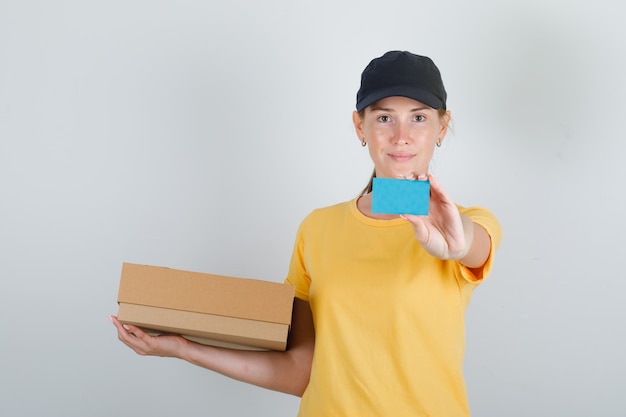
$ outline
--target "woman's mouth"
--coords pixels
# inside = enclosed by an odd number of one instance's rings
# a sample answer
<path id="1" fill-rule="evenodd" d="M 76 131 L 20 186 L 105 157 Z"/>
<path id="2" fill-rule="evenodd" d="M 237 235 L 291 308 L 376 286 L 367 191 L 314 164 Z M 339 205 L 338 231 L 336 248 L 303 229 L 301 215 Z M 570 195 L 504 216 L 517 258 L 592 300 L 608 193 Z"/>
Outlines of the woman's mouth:
<path id="1" fill-rule="evenodd" d="M 404 162 L 408 161 L 414 157 L 414 154 L 394 153 L 392 154 L 388 154 L 394 161 L 399 162 Z"/>

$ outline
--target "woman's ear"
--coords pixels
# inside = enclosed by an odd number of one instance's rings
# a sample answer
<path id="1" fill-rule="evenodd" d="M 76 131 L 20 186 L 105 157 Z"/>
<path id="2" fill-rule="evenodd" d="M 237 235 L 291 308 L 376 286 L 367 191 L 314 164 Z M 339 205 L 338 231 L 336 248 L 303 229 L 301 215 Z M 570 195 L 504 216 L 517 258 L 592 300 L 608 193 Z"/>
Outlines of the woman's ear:
<path id="1" fill-rule="evenodd" d="M 363 142 L 364 140 L 365 135 L 363 129 L 363 120 L 359 112 L 355 111 L 354 111 L 352 115 L 353 122 L 355 130 L 357 137 L 360 142 Z"/>
<path id="2" fill-rule="evenodd" d="M 440 118 L 440 123 L 441 125 L 439 135 L 439 142 L 443 141 L 447 133 L 448 129 L 451 119 L 451 114 L 450 110 L 447 110 L 444 115 Z"/>

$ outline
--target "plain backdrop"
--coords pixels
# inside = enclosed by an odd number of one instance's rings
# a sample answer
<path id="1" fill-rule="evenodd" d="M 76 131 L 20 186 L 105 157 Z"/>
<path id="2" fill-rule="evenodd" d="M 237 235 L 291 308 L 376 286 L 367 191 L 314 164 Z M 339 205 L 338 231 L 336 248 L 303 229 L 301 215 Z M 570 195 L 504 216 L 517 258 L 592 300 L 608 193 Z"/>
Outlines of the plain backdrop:
<path id="1" fill-rule="evenodd" d="M 489 207 L 502 222 L 504 237 L 491 278 L 477 290 L 467 313 L 466 377 L 473 416 L 625 416 L 626 352 L 623 251 L 626 222 L 624 105 L 626 64 L 621 2 L 605 0 L 590 2 L 558 0 L 493 1 L 229 1 L 56 1 L 0 0 L 0 416 L 295 416 L 299 399 L 240 383 L 175 359 L 139 357 L 119 342 L 108 316 L 117 312 L 116 298 L 122 261 L 282 282 L 285 276 L 296 230 L 302 218 L 315 208 L 354 198 L 368 180 L 372 166 L 350 123 L 361 71 L 370 60 L 393 48 L 431 56 L 442 70 L 455 125 L 432 162 L 432 171 L 459 204 Z"/>

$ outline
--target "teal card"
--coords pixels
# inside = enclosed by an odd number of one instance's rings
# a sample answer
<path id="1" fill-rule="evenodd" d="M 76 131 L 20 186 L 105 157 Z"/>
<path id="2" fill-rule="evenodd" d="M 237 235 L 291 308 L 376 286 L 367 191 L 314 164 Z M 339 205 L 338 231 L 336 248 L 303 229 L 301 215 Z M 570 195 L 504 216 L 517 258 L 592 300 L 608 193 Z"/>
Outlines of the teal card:
<path id="1" fill-rule="evenodd" d="M 373 183 L 372 206 L 372 212 L 382 214 L 401 214 L 428 215 L 429 202 L 430 198 L 430 182 L 426 181 L 384 178 L 374 178 Z"/>

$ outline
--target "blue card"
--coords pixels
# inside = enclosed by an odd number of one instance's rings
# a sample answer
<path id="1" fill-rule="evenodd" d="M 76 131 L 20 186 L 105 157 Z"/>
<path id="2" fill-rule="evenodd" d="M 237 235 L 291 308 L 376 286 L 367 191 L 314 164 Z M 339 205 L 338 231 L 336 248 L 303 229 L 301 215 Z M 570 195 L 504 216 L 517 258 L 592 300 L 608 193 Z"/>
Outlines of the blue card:
<path id="1" fill-rule="evenodd" d="M 372 212 L 382 214 L 401 214 L 428 215 L 429 202 L 430 198 L 430 181 L 424 181 L 384 178 L 373 178 Z"/>

